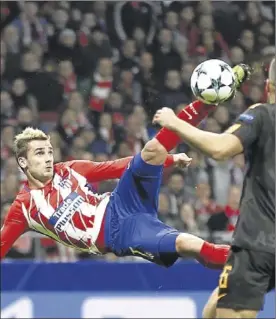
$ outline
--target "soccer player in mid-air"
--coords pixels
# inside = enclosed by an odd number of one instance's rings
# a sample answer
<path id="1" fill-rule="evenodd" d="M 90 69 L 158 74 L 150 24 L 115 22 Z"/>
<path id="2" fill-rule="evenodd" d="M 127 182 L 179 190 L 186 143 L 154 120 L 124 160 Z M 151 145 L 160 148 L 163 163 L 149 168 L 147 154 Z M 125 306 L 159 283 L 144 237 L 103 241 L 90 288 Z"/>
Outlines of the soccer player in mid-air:
<path id="1" fill-rule="evenodd" d="M 249 166 L 245 179 L 240 206 L 240 214 L 233 237 L 230 254 L 219 280 L 218 289 L 214 291 L 205 309 L 204 318 L 256 318 L 258 311 L 262 308 L 265 294 L 275 287 L 275 107 L 276 64 L 274 58 L 270 64 L 269 77 L 267 82 L 268 104 L 256 104 L 249 107 L 247 111 L 240 115 L 235 123 L 224 134 L 216 134 L 202 131 L 178 119 L 170 109 L 164 108 L 156 112 L 153 122 L 174 131 L 187 143 L 211 157 L 217 160 L 224 160 L 243 152 L 247 155 Z"/>
<path id="2" fill-rule="evenodd" d="M 194 257 L 200 262 L 210 267 L 222 268 L 229 250 L 228 246 L 211 244 L 193 235 L 181 233 L 158 220 L 158 196 L 162 178 L 163 167 L 175 164 L 188 165 L 191 160 L 184 154 L 168 155 L 169 151 L 175 147 L 180 140 L 176 134 L 166 129 L 161 129 L 154 139 L 148 142 L 140 153 L 133 157 L 109 162 L 96 163 L 89 161 L 73 161 L 54 164 L 53 150 L 49 137 L 40 130 L 28 128 L 15 137 L 15 154 L 19 166 L 27 176 L 27 181 L 13 203 L 5 219 L 1 232 L 1 259 L 5 256 L 17 238 L 25 232 L 31 230 L 41 233 L 71 247 L 96 254 L 114 253 L 118 256 L 138 256 L 158 264 L 168 267 L 174 264 L 179 257 Z M 182 119 L 187 120 L 193 125 L 198 125 L 202 120 L 213 108 L 197 100 L 183 109 L 178 116 Z M 95 194 L 90 187 L 91 183 L 119 177 L 121 179 L 112 194 L 107 193 L 102 195 Z M 243 82 L 246 78 L 246 73 L 241 65 L 237 82 Z"/>

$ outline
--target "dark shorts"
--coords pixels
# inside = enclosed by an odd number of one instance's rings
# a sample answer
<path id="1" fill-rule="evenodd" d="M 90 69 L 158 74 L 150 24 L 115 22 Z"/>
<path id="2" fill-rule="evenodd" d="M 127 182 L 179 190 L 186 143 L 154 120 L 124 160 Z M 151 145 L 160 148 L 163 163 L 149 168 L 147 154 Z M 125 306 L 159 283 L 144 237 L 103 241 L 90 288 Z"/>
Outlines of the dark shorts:
<path id="1" fill-rule="evenodd" d="M 262 309 L 264 301 L 265 294 L 275 288 L 275 255 L 265 252 L 249 250 L 236 247 L 232 247 L 228 260 L 220 277 L 219 284 L 219 292 L 217 308 L 225 308 L 239 310 L 253 310 L 258 311 Z"/>
<path id="2" fill-rule="evenodd" d="M 166 225 L 158 219 L 158 197 L 162 179 L 163 165 L 157 166 L 148 164 L 143 161 L 139 153 L 133 159 L 120 180 L 116 188 L 112 194 L 107 208 L 105 220 L 105 245 L 114 253 L 118 256 L 138 256 L 155 263 L 168 267 L 174 264 L 179 256 L 176 251 L 175 246 L 176 237 L 180 234 L 177 230 Z"/>

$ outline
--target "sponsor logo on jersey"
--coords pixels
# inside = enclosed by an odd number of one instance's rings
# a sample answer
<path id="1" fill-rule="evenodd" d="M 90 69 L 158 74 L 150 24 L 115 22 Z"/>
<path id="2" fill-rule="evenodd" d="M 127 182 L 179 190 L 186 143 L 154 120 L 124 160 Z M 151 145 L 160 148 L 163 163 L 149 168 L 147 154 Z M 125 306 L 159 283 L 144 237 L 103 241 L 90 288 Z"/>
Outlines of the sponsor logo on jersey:
<path id="1" fill-rule="evenodd" d="M 54 226 L 56 230 L 60 232 L 64 231 L 65 226 L 72 217 L 73 215 L 84 201 L 83 197 L 82 197 L 78 194 L 75 192 L 73 192 L 64 199 L 64 200 L 59 206 L 49 220 L 49 223 Z"/>
<path id="2" fill-rule="evenodd" d="M 246 113 L 242 114 L 241 114 L 238 119 L 238 120 L 242 121 L 246 123 L 250 123 L 254 120 L 254 116 L 250 114 L 244 114 Z"/>
<path id="3" fill-rule="evenodd" d="M 186 111 L 188 110 L 183 109 L 185 110 L 183 110 L 186 115 L 187 115 L 189 120 L 193 119 L 192 118 L 192 116 Z"/>
<path id="4" fill-rule="evenodd" d="M 72 182 L 67 178 L 62 179 L 59 183 L 58 186 L 65 189 L 67 188 L 71 188 L 72 186 Z"/>
<path id="5" fill-rule="evenodd" d="M 189 106 L 193 114 L 194 113 L 196 115 L 198 115 L 198 113 L 194 107 L 192 102 L 190 105 L 189 103 Z"/>
<path id="6" fill-rule="evenodd" d="M 187 109 L 189 108 L 189 111 L 195 115 L 198 115 L 198 113 L 194 107 L 192 103 L 187 106 L 189 107 L 183 109 L 184 113 L 188 116 L 188 120 L 191 120 L 193 118 L 192 114 L 189 113 Z"/>

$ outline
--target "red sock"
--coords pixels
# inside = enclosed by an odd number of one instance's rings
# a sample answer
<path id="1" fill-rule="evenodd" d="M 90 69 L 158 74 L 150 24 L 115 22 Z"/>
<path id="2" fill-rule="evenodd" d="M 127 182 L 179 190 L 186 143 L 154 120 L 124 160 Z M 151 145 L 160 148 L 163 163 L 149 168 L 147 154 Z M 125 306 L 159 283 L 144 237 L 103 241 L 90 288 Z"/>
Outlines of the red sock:
<path id="1" fill-rule="evenodd" d="M 211 105 L 207 105 L 200 101 L 194 101 L 185 107 L 177 116 L 181 119 L 185 121 L 194 126 L 200 125 L 200 123 L 211 111 L 215 109 L 215 106 Z M 175 133 L 171 131 L 166 128 L 162 128 L 155 137 L 166 149 L 169 152 L 179 144 L 181 140 L 179 136 Z"/>
<path id="2" fill-rule="evenodd" d="M 228 254 L 229 254 L 230 246 L 224 245 L 218 245 L 212 244 L 208 242 L 204 242 L 200 252 L 200 256 L 207 267 L 213 268 L 217 268 L 222 269 L 227 260 Z"/>

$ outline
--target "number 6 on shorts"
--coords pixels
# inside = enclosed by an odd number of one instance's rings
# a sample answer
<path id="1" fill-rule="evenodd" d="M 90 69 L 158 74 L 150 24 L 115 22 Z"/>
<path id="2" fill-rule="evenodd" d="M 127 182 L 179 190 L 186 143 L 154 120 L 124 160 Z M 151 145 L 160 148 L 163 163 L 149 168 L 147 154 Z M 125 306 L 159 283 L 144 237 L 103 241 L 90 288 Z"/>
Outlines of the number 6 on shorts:
<path id="1" fill-rule="evenodd" d="M 222 289 L 227 289 L 228 287 L 228 281 L 229 273 L 231 272 L 232 268 L 232 266 L 230 265 L 225 265 L 223 270 L 220 276 L 219 283 L 219 288 Z"/>

